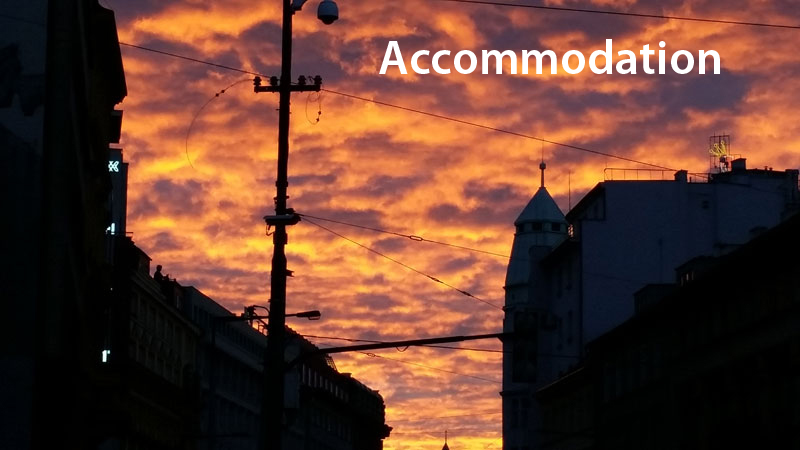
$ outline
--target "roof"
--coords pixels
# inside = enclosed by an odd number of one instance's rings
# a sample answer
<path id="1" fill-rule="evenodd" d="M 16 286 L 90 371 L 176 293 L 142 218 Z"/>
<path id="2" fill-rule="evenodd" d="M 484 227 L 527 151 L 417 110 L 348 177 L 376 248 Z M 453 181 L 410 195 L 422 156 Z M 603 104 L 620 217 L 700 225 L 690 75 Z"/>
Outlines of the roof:
<path id="1" fill-rule="evenodd" d="M 515 221 L 515 226 L 527 222 L 553 222 L 566 223 L 565 217 L 545 187 L 540 187 L 536 193 L 523 210 Z"/>

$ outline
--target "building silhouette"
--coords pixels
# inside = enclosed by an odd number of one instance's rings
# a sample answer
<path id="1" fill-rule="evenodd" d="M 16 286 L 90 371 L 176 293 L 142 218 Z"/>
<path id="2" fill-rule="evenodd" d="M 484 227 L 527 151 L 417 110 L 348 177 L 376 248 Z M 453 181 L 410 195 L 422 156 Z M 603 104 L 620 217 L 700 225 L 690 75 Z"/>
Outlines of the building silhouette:
<path id="1" fill-rule="evenodd" d="M 800 410 L 797 406 L 800 388 L 800 263 L 794 256 L 800 251 L 800 216 L 796 215 L 729 254 L 680 267 L 671 286 L 646 287 L 637 294 L 640 306 L 634 316 L 590 343 L 583 364 L 536 393 L 543 412 L 540 449 L 663 449 L 686 448 L 709 450 L 736 448 L 797 448 L 800 444 Z"/>
<path id="2" fill-rule="evenodd" d="M 261 405 L 264 377 L 263 362 L 267 339 L 265 326 L 253 327 L 193 287 L 184 287 L 184 311 L 202 330 L 202 351 L 198 353 L 198 365 L 203 394 L 200 427 L 200 434 L 203 438 L 198 448 L 257 449 L 261 424 Z M 385 423 L 385 405 L 380 394 L 364 385 L 348 374 L 338 372 L 331 356 L 318 355 L 301 360 L 290 368 L 286 375 L 284 447 L 288 449 L 379 450 L 391 430 Z M 319 349 L 287 326 L 286 358 L 289 363 L 296 357 Z"/>
<path id="3" fill-rule="evenodd" d="M 798 170 L 775 171 L 747 169 L 744 158 L 732 161 L 731 170 L 699 177 L 678 170 L 672 180 L 609 180 L 598 184 L 564 217 L 544 186 L 544 163 L 542 168 L 542 185 L 515 222 L 516 232 L 507 274 L 504 331 L 518 333 L 518 338 L 504 342 L 503 417 L 504 447 L 508 450 L 534 449 L 541 444 L 542 412 L 534 393 L 569 371 L 584 358 L 586 344 L 633 316 L 635 308 L 633 294 L 646 285 L 672 283 L 676 267 L 694 258 L 721 256 L 744 244 L 757 234 L 776 225 L 798 210 Z"/>
<path id="4" fill-rule="evenodd" d="M 54 437 L 62 448 L 91 448 L 102 440 L 102 392 L 98 390 L 104 379 L 101 357 L 104 313 L 110 286 L 104 232 L 109 225 L 108 196 L 111 188 L 108 172 L 108 144 L 118 141 L 121 116 L 113 109 L 127 94 L 113 12 L 90 0 L 33 0 L 4 4 L 0 25 L 0 202 L 4 213 L 0 225 L 0 252 L 3 256 L 2 278 L 0 365 L 3 381 L 0 385 L 0 441 L 5 449 L 49 448 Z"/>
<path id="5" fill-rule="evenodd" d="M 103 396 L 103 420 L 99 428 L 103 436 L 100 448 L 150 449 L 194 449 L 199 436 L 199 419 L 200 395 L 198 375 L 196 369 L 200 329 L 182 313 L 183 293 L 176 281 L 167 279 L 158 282 L 150 276 L 150 258 L 134 244 L 130 237 L 116 235 L 114 249 L 113 280 L 107 317 L 104 344 L 99 359 L 102 363 L 104 381 L 100 386 Z"/>
<path id="6" fill-rule="evenodd" d="M 126 230 L 128 167 L 119 144 L 122 112 L 114 109 L 127 94 L 114 14 L 94 0 L 32 0 L 3 6 L 0 23 L 0 205 L 6 213 L 0 223 L 0 252 L 3 256 L 0 355 L 0 448 L 18 449 L 62 448 L 73 449 L 168 449 L 253 448 L 257 440 L 263 376 L 263 351 L 267 337 L 242 322 L 220 327 L 219 347 L 212 351 L 207 318 L 234 315 L 193 288 L 180 285 L 174 278 L 151 278 L 150 257 L 133 243 Z M 338 372 L 329 357 L 310 357 L 288 375 L 287 448 L 379 450 L 390 429 L 385 423 L 383 397 L 348 375 Z M 315 347 L 294 332 L 288 341 L 295 355 Z M 213 390 L 209 368 L 211 354 L 219 360 Z"/>
<path id="7" fill-rule="evenodd" d="M 261 323 L 233 313 L 192 286 L 185 286 L 157 270 L 151 275 L 150 259 L 126 234 L 127 165 L 120 149 L 110 151 L 108 168 L 113 187 L 109 205 L 112 221 L 107 230 L 107 252 L 111 259 L 112 282 L 101 358 L 106 376 L 104 438 L 104 448 L 253 450 L 259 448 L 259 435 L 262 425 L 261 410 L 265 378 L 264 359 L 268 337 Z M 338 373 L 332 358 L 325 354 L 302 359 L 286 373 L 284 448 L 289 449 L 380 450 L 391 429 L 385 423 L 385 405 L 381 396 L 347 374 Z M 287 327 L 286 361 L 320 349 Z"/>

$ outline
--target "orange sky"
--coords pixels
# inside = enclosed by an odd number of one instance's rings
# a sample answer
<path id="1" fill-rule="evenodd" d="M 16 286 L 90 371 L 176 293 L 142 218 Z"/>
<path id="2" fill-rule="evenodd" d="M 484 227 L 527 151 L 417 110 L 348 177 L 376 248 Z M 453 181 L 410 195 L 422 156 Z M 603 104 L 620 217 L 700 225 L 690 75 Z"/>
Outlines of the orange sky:
<path id="1" fill-rule="evenodd" d="M 322 75 L 326 88 L 692 172 L 708 170 L 707 136 L 727 131 L 733 136 L 733 152 L 747 157 L 750 167 L 797 168 L 800 155 L 800 132 L 794 111 L 800 97 L 798 31 L 457 4 L 425 0 L 359 2 L 339 0 L 340 20 L 330 27 L 316 20 L 314 0 L 295 16 L 294 75 Z M 261 217 L 272 212 L 277 138 L 277 94 L 253 94 L 249 76 L 130 48 L 122 47 L 129 94 L 121 106 L 124 111 L 122 146 L 130 165 L 128 226 L 136 243 L 183 285 L 194 285 L 238 313 L 245 304 L 266 304 L 271 244 Z M 605 168 L 637 165 L 331 94 L 294 94 L 291 136 L 289 206 L 302 213 L 366 225 L 503 254 L 510 252 L 514 219 L 538 186 L 540 154 L 547 160 L 547 187 L 565 212 L 571 197 L 572 204 L 603 178 Z M 369 252 L 304 221 L 290 229 L 288 311 L 321 309 L 323 321 L 290 323 L 303 334 L 384 340 L 502 331 L 502 312 Z M 383 394 L 387 405 L 387 423 L 394 428 L 386 449 L 440 449 L 446 428 L 451 449 L 501 449 L 501 358 L 499 341 L 477 341 L 461 346 L 494 350 L 486 352 L 420 348 L 374 352 L 382 358 L 358 354 L 336 355 L 337 366 Z M 102 1 L 116 11 L 120 41 L 268 74 L 278 74 L 280 58 L 279 0 L 255 3 L 243 0 L 138 2 Z M 389 40 L 398 40 L 408 63 L 413 50 L 553 50 L 560 55 L 573 48 L 588 53 L 603 46 L 612 37 L 616 49 L 637 50 L 665 39 L 668 51 L 714 49 L 723 57 L 721 75 L 595 75 L 587 69 L 580 75 L 422 75 L 377 74 Z M 327 223 L 319 223 L 489 302 L 502 305 L 506 259 Z M 791 1 L 561 1 L 544 4 L 800 25 Z M 203 108 L 186 140 L 191 119 L 216 92 L 243 79 Z M 342 343 L 312 338 L 319 345 Z"/>

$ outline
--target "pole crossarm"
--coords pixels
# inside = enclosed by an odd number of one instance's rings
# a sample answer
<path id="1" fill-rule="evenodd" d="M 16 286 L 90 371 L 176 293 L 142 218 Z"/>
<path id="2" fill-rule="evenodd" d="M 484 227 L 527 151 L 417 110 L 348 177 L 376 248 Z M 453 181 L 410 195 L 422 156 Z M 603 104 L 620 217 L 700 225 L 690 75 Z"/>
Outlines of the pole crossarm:
<path id="1" fill-rule="evenodd" d="M 317 76 L 313 78 L 302 76 L 298 80 L 298 84 L 289 86 L 288 88 L 290 92 L 319 92 L 321 89 L 322 80 L 320 76 Z M 261 79 L 259 76 L 255 76 L 253 81 L 254 87 L 254 92 L 258 93 L 263 92 L 280 92 L 282 88 L 278 78 L 274 76 L 270 78 L 270 86 L 261 86 Z M 307 81 L 312 81 L 314 84 L 307 84 Z"/>
<path id="2" fill-rule="evenodd" d="M 416 346 L 423 346 L 436 344 L 460 342 L 474 340 L 492 339 L 495 338 L 501 339 L 514 337 L 515 333 L 511 332 L 506 332 L 502 333 L 498 333 L 474 335 L 468 335 L 450 336 L 431 338 L 375 343 L 323 348 L 303 353 L 298 356 L 285 365 L 287 371 L 291 369 L 303 360 L 314 356 L 338 353 L 383 349 Z"/>

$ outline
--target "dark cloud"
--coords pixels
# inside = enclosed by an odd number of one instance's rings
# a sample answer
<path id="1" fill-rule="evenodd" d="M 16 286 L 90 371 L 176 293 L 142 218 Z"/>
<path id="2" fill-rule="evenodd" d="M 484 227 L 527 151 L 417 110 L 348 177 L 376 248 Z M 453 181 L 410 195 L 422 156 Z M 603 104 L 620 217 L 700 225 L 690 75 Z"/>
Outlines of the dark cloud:
<path id="1" fill-rule="evenodd" d="M 511 205 L 504 207 L 499 207 L 496 205 L 483 205 L 465 210 L 454 204 L 450 203 L 442 203 L 428 209 L 427 216 L 434 221 L 447 224 L 457 224 L 465 226 L 484 225 L 495 225 L 507 223 L 512 223 L 525 205 Z"/>
<path id="2" fill-rule="evenodd" d="M 167 214 L 184 215 L 195 215 L 199 216 L 205 213 L 207 190 L 203 184 L 194 180 L 190 180 L 183 182 L 178 182 L 167 179 L 159 179 L 153 184 L 153 188 L 151 192 L 151 201 L 156 204 L 160 212 Z"/>
<path id="3" fill-rule="evenodd" d="M 147 246 L 156 251 L 161 251 L 180 250 L 186 242 L 182 242 L 170 232 L 164 231 L 166 232 L 161 232 L 152 237 L 152 244 Z"/>

